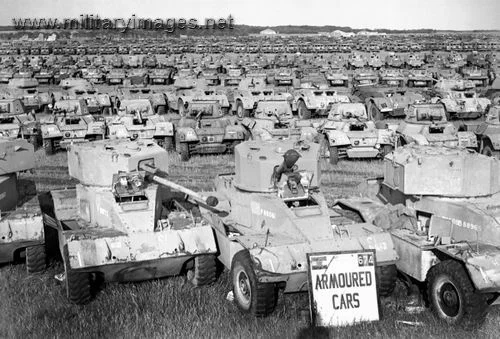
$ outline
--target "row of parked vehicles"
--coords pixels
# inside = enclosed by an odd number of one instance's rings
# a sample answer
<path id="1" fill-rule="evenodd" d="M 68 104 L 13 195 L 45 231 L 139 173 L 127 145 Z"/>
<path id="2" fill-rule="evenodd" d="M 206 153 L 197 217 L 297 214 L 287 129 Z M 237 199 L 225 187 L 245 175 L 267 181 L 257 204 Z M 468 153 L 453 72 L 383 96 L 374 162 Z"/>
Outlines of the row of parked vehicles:
<path id="1" fill-rule="evenodd" d="M 28 95 L 19 99 L 1 99 L 2 116 L 0 128 L 4 136 L 27 138 L 36 146 L 42 143 L 48 155 L 58 148 L 65 148 L 68 144 L 110 138 L 146 139 L 155 141 L 168 150 L 178 150 L 183 160 L 188 160 L 191 154 L 232 152 L 235 145 L 246 139 L 282 137 L 290 135 L 320 143 L 325 156 L 330 157 L 332 164 L 336 164 L 339 158 L 369 158 L 383 156 L 390 152 L 396 143 L 429 143 L 456 144 L 490 154 L 497 151 L 491 129 L 485 129 L 485 117 L 494 116 L 496 99 L 478 97 L 473 82 L 464 80 L 439 79 L 433 87 L 424 91 L 389 85 L 390 81 L 381 84 L 364 83 L 349 91 L 330 86 L 316 86 L 303 82 L 299 87 L 282 91 L 270 86 L 265 78 L 252 77 L 241 79 L 238 88 L 230 89 L 209 85 L 204 78 L 177 78 L 173 88 L 161 87 L 134 86 L 109 88 L 106 94 L 85 80 L 70 78 L 62 82 L 62 89 L 38 98 L 36 88 L 32 97 Z M 27 111 L 25 104 L 33 97 L 46 103 L 40 114 Z"/>

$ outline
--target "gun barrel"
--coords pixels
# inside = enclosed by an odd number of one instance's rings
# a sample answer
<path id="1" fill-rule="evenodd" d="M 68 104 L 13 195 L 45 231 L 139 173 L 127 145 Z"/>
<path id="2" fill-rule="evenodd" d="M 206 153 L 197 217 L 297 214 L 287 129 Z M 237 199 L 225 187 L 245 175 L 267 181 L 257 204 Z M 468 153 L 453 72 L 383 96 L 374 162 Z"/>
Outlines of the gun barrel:
<path id="1" fill-rule="evenodd" d="M 206 197 L 192 190 L 180 185 L 173 182 L 163 177 L 168 175 L 163 171 L 151 165 L 152 164 L 145 163 L 140 166 L 140 170 L 141 169 L 152 175 L 151 179 L 155 182 L 159 184 L 164 186 L 169 187 L 175 190 L 183 193 L 189 196 L 193 200 L 200 203 L 213 207 L 217 206 L 219 200 L 215 197 L 211 196 Z"/>

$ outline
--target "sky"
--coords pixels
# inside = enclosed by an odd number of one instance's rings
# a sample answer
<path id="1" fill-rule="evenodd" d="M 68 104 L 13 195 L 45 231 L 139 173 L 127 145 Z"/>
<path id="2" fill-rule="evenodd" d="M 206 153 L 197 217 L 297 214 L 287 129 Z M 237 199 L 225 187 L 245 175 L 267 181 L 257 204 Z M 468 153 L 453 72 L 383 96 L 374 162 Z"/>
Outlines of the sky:
<path id="1" fill-rule="evenodd" d="M 294 25 L 331 25 L 373 29 L 381 28 L 398 29 L 408 29 L 429 28 L 443 30 L 466 30 L 481 29 L 500 30 L 500 0 L 288 0 L 127 0 L 1 0 L 0 25 L 12 25 L 12 18 L 78 18 L 82 14 L 97 14 L 102 18 L 129 18 L 134 14 L 139 18 L 161 19 L 174 18 L 196 19 L 215 18 L 225 18 L 232 14 L 235 24 L 243 24 L 261 26 Z"/>

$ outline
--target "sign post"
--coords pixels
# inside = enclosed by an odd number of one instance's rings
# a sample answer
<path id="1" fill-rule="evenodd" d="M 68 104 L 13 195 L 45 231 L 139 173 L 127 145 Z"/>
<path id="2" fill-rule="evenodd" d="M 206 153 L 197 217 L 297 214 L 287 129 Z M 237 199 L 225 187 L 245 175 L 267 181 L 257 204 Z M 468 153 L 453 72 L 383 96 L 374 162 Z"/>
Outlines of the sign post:
<path id="1" fill-rule="evenodd" d="M 375 254 L 374 250 L 313 253 L 307 254 L 308 266 L 310 307 L 313 326 L 344 326 L 366 321 L 376 321 L 380 319 L 375 267 L 376 267 Z"/>

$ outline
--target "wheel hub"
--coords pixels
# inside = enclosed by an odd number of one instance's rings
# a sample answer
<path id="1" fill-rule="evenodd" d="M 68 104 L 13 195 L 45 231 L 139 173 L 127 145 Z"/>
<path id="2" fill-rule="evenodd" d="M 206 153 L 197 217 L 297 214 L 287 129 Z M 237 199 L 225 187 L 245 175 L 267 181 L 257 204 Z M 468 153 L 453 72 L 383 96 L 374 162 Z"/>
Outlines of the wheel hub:
<path id="1" fill-rule="evenodd" d="M 249 301 L 251 296 L 251 292 L 249 284 L 249 280 L 247 276 L 244 272 L 241 272 L 238 277 L 238 287 L 240 291 L 242 296 L 245 300 L 245 301 Z"/>
<path id="2" fill-rule="evenodd" d="M 453 284 L 449 283 L 444 283 L 439 292 L 439 304 L 444 313 L 448 316 L 453 317 L 457 316 L 459 312 L 460 308 L 460 298 L 458 292 Z"/>

